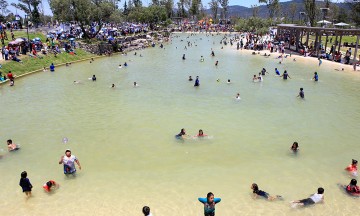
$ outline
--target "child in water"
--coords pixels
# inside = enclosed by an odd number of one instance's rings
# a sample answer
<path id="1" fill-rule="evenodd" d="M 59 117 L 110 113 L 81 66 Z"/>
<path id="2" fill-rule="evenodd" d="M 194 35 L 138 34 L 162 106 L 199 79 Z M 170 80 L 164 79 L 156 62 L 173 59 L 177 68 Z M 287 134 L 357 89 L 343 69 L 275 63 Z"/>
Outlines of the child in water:
<path id="1" fill-rule="evenodd" d="M 152 216 L 152 214 L 150 212 L 150 208 L 148 206 L 144 206 L 142 210 L 142 211 L 144 215 L 145 216 Z"/>
<path id="2" fill-rule="evenodd" d="M 204 204 L 204 216 L 215 216 L 215 205 L 221 201 L 221 199 L 219 198 L 214 199 L 214 194 L 211 192 L 210 191 L 207 195 L 206 201 L 205 202 L 204 198 L 199 198 L 198 200 L 202 203 Z"/>
<path id="3" fill-rule="evenodd" d="M 32 185 L 30 182 L 30 181 L 27 177 L 27 172 L 25 171 L 24 170 L 21 174 L 21 178 L 19 184 L 21 187 L 23 191 L 26 195 L 26 196 L 30 197 L 31 195 L 31 191 L 33 186 Z"/>
<path id="4" fill-rule="evenodd" d="M 360 189 L 358 185 L 357 187 L 357 181 L 356 179 L 352 179 L 349 184 L 346 188 L 346 191 L 353 194 L 355 193 L 356 194 L 360 194 Z"/>
<path id="5" fill-rule="evenodd" d="M 231 80 L 229 79 L 228 78 L 227 84 L 231 84 Z"/>
<path id="6" fill-rule="evenodd" d="M 200 85 L 199 80 L 199 76 L 196 76 L 195 84 L 194 85 L 195 87 L 199 87 Z"/>
<path id="7" fill-rule="evenodd" d="M 189 81 L 193 81 L 192 76 L 189 76 L 188 82 Z"/>
<path id="8" fill-rule="evenodd" d="M 280 73 L 278 69 L 276 67 L 275 70 L 276 75 L 280 76 Z"/>
<path id="9" fill-rule="evenodd" d="M 54 189 L 59 187 L 59 183 L 58 185 L 55 181 L 51 180 L 47 182 L 43 185 L 43 187 L 46 193 L 47 192 L 51 192 L 51 189 Z"/>
<path id="10" fill-rule="evenodd" d="M 209 135 L 205 134 L 204 134 L 202 129 L 200 129 L 198 133 L 199 134 L 194 137 L 204 137 Z"/>
<path id="11" fill-rule="evenodd" d="M 187 136 L 186 132 L 184 128 L 182 128 L 179 134 L 178 134 L 174 136 L 178 139 L 183 139 L 187 137 L 188 135 Z"/>
<path id="12" fill-rule="evenodd" d="M 182 60 L 183 60 L 187 59 L 185 58 L 185 54 L 183 54 Z"/>
<path id="13" fill-rule="evenodd" d="M 14 143 L 13 143 L 11 139 L 9 139 L 8 141 L 7 139 L 8 151 L 14 151 L 19 149 L 19 146 Z"/>
<path id="14" fill-rule="evenodd" d="M 351 175 L 356 177 L 357 175 L 357 167 L 358 161 L 354 159 L 352 159 L 352 163 L 347 167 L 344 169 L 350 173 L 348 174 L 352 174 Z"/>
<path id="15" fill-rule="evenodd" d="M 294 142 L 291 147 L 291 150 L 295 153 L 297 153 L 299 149 L 298 146 L 299 148 L 298 143 L 299 142 Z"/>
<path id="16" fill-rule="evenodd" d="M 312 205 L 317 203 L 322 202 L 324 201 L 324 197 L 323 192 L 324 194 L 324 189 L 320 187 L 317 192 L 310 197 L 305 199 L 294 201 L 291 202 L 293 208 L 297 207 L 298 205 L 303 206 Z"/>
<path id="17" fill-rule="evenodd" d="M 263 197 L 268 200 L 272 201 L 278 198 L 281 198 L 281 196 L 277 195 L 276 197 L 272 196 L 270 196 L 267 192 L 260 190 L 259 189 L 257 184 L 255 183 L 254 182 L 251 186 L 251 188 L 253 191 L 253 199 L 256 199 L 258 196 Z"/>
<path id="18" fill-rule="evenodd" d="M 97 79 L 95 75 L 92 76 L 92 81 L 96 81 Z"/>
<path id="19" fill-rule="evenodd" d="M 303 88 L 300 88 L 300 91 L 298 96 L 296 97 L 302 97 L 300 98 L 304 99 L 304 93 Z"/>
<path id="20" fill-rule="evenodd" d="M 216 61 L 215 66 L 218 66 L 218 61 Z"/>
<path id="21" fill-rule="evenodd" d="M 317 72 L 314 72 L 314 75 L 313 80 L 317 82 L 318 80 L 318 76 Z"/>

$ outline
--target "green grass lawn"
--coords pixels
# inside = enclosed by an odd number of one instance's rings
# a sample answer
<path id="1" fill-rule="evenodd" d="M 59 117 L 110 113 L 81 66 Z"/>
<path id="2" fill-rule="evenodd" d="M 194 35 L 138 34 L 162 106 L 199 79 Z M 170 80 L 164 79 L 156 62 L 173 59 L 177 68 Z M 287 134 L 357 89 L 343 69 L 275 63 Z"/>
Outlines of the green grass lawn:
<path id="1" fill-rule="evenodd" d="M 46 41 L 46 35 L 45 35 L 40 32 L 29 32 L 29 39 L 31 40 L 37 37 L 39 37 L 43 43 L 44 42 Z M 26 28 L 25 30 L 17 31 L 13 31 L 15 38 L 28 38 L 27 35 Z M 6 46 L 8 42 L 12 41 L 11 38 L 11 34 L 8 30 L 7 33 L 8 40 L 5 40 L 5 41 Z"/>
<path id="2" fill-rule="evenodd" d="M 19 56 L 23 63 L 19 63 L 11 60 L 5 61 L 2 62 L 2 67 L 0 70 L 5 75 L 8 71 L 12 71 L 16 76 L 21 75 L 26 73 L 44 68 L 44 67 L 49 68 L 50 64 L 54 63 L 55 65 L 64 63 L 71 62 L 83 59 L 94 57 L 95 55 L 80 49 L 76 49 L 77 55 L 71 55 L 65 52 L 63 52 L 56 57 L 52 54 L 47 55 L 43 55 L 39 54 L 44 58 L 35 58 L 27 56 Z M 35 32 L 29 33 L 30 40 L 34 38 L 39 37 L 41 41 L 45 42 L 46 36 L 40 32 Z M 23 30 L 24 31 L 14 31 L 15 38 L 23 37 L 27 39 L 27 32 Z M 9 40 L 5 40 L 5 44 L 11 41 L 11 37 L 10 32 L 7 32 Z"/>
<path id="3" fill-rule="evenodd" d="M 44 58 L 34 58 L 27 56 L 23 56 L 25 57 L 21 58 L 23 63 L 21 63 L 10 60 L 7 61 L 2 64 L 2 68 L 0 70 L 4 73 L 2 74 L 9 72 L 7 71 L 12 71 L 14 75 L 19 75 L 46 67 L 48 70 L 51 63 L 54 63 L 55 65 L 79 60 L 93 57 L 96 56 L 92 54 L 80 49 L 76 49 L 76 51 L 77 55 L 71 55 L 65 52 L 63 52 L 56 57 L 55 58 L 53 54 L 46 55 L 48 56 L 40 55 Z"/>
<path id="4" fill-rule="evenodd" d="M 356 44 L 356 40 L 358 38 L 355 36 L 343 36 L 341 42 L 342 46 L 344 44 L 344 42 L 348 42 L 350 46 L 351 43 Z M 336 37 L 334 36 L 329 36 L 328 38 L 327 49 L 330 49 L 332 44 L 335 44 Z M 314 35 L 310 35 L 309 38 L 309 45 L 311 41 L 315 42 L 315 37 Z M 322 36 L 321 39 L 322 44 L 325 45 L 326 41 L 326 36 Z M 340 49 L 342 52 L 346 52 L 347 49 L 348 51 L 348 47 L 343 46 Z M 303 36 L 302 41 L 304 44 L 306 41 L 306 36 L 307 35 Z M 330 38 L 332 38 L 332 43 L 330 43 Z M 340 37 L 338 37 L 338 41 L 340 42 Z M 360 44 L 360 41 L 359 42 Z"/>

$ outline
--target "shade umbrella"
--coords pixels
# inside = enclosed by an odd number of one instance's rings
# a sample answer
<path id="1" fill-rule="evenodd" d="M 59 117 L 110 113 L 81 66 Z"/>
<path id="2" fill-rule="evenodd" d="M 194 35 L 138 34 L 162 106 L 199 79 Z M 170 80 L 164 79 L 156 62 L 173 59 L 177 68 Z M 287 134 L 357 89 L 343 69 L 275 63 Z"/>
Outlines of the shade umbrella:
<path id="1" fill-rule="evenodd" d="M 334 25 L 336 26 L 349 26 L 349 24 L 341 22 L 336 24 Z"/>
<path id="2" fill-rule="evenodd" d="M 332 22 L 325 20 L 320 20 L 322 21 L 318 21 L 317 24 L 328 24 L 332 23 Z"/>
<path id="3" fill-rule="evenodd" d="M 22 38 L 17 38 L 15 41 L 20 43 L 24 41 L 24 39 Z"/>

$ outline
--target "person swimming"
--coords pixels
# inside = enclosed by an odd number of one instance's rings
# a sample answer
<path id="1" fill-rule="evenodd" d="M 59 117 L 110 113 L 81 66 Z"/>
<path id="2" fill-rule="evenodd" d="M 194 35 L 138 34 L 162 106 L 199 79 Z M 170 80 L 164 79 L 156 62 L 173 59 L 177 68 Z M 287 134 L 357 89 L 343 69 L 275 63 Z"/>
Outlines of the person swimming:
<path id="1" fill-rule="evenodd" d="M 47 182 L 43 185 L 43 187 L 46 193 L 47 192 L 51 192 L 51 189 L 55 189 L 59 187 L 59 183 L 58 185 L 54 180 L 51 180 Z"/>
<path id="2" fill-rule="evenodd" d="M 198 133 L 195 137 L 204 137 L 209 135 L 205 134 L 204 134 L 202 129 L 200 129 Z"/>
<path id="3" fill-rule="evenodd" d="M 280 76 L 280 72 L 276 67 L 275 70 L 276 75 Z"/>
<path id="4" fill-rule="evenodd" d="M 294 142 L 291 147 L 291 151 L 294 151 L 292 152 L 297 153 L 299 149 L 298 146 L 299 148 L 298 143 L 299 142 Z"/>
<path id="5" fill-rule="evenodd" d="M 304 99 L 304 93 L 303 88 L 300 88 L 300 91 L 298 96 L 296 97 L 299 97 L 303 99 Z"/>
<path id="6" fill-rule="evenodd" d="M 194 85 L 195 87 L 199 87 L 200 86 L 199 77 L 200 76 L 196 76 L 195 84 Z"/>
<path id="7" fill-rule="evenodd" d="M 281 198 L 281 196 L 277 195 L 276 197 L 272 196 L 270 196 L 270 194 L 264 191 L 260 190 L 259 189 L 257 184 L 255 183 L 254 182 L 251 186 L 251 188 L 253 191 L 253 199 L 255 199 L 259 196 L 271 201 L 272 201 L 278 198 Z"/>
<path id="8" fill-rule="evenodd" d="M 314 72 L 314 78 L 313 76 L 314 81 L 318 81 L 318 76 L 317 72 Z"/>
<path id="9" fill-rule="evenodd" d="M 186 132 L 184 128 L 182 128 L 179 134 L 175 135 L 175 138 L 179 139 L 183 139 L 187 137 L 188 135 L 187 136 Z"/>

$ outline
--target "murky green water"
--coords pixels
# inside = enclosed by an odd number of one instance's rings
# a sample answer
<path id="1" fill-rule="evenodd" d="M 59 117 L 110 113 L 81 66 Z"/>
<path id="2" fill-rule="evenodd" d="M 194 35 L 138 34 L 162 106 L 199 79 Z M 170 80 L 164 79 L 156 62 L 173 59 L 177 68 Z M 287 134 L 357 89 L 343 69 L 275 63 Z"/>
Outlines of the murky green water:
<path id="1" fill-rule="evenodd" d="M 202 215 L 203 207 L 196 199 L 211 191 L 223 201 L 216 206 L 216 215 L 349 215 L 352 211 L 359 212 L 359 200 L 348 196 L 336 186 L 337 182 L 346 184 L 351 180 L 342 169 L 354 158 L 359 159 L 360 77 L 336 71 L 325 63 L 319 68 L 315 63 L 307 64 L 286 59 L 284 64 L 279 65 L 275 59 L 256 56 L 229 46 L 220 49 L 220 36 L 208 38 L 204 35 L 188 38 L 196 44 L 185 50 L 186 36 L 182 35 L 163 49 L 157 47 L 138 52 L 138 55 L 116 56 L 56 69 L 56 73 L 42 72 L 15 81 L 16 87 L 0 86 L 1 125 L 0 129 L 1 147 L 6 150 L 6 139 L 11 138 L 22 147 L 20 151 L 6 154 L 0 161 L 0 215 L 141 215 L 141 207 L 149 204 L 155 216 L 166 215 Z M 68 147 L 79 159 L 83 167 L 75 179 L 65 177 L 57 161 Z M 325 204 L 303 209 L 291 209 L 288 203 L 295 199 L 305 198 L 320 186 L 325 188 Z M 250 186 L 255 181 L 260 188 L 272 194 L 282 194 L 284 201 L 269 202 L 262 200 L 252 200 Z M 178 141 L 173 138 L 183 126 L 192 136 L 201 128 L 213 139 Z M 22 170 L 28 171 L 30 180 L 34 186 L 32 199 L 26 200 L 18 184 Z M 61 183 L 61 188 L 51 195 L 43 193 L 42 186 L 49 178 Z M 265 76 L 263 83 L 252 83 L 252 76 L 260 71 L 263 66 L 271 73 Z M 282 71 L 287 68 L 292 80 L 284 81 L 273 75 L 276 66 Z M 299 141 L 301 152 L 295 156 L 288 151 L 293 141 Z M 200 76 L 200 88 L 195 88 L 187 79 L 189 75 Z M 316 84 L 310 80 L 315 69 L 319 72 L 320 82 Z M 304 87 L 306 100 L 296 98 L 300 87 Z M 241 93 L 241 101 L 234 100 L 237 91 Z M 97 83 L 88 80 L 95 73 L 97 77 Z M 126 68 L 117 68 L 126 61 L 130 65 Z M 70 140 L 67 144 L 61 143 L 64 136 Z M 138 88 L 131 87 L 134 80 L 139 84 Z M 211 48 L 215 51 L 216 57 L 210 57 Z M 81 80 L 82 84 L 74 85 L 73 80 Z M 228 77 L 232 81 L 231 85 L 225 84 Z M 198 62 L 202 54 L 206 62 Z M 185 52 L 187 60 L 180 60 Z M 116 89 L 109 88 L 112 83 L 116 85 Z M 218 59 L 219 67 L 213 66 Z"/>

